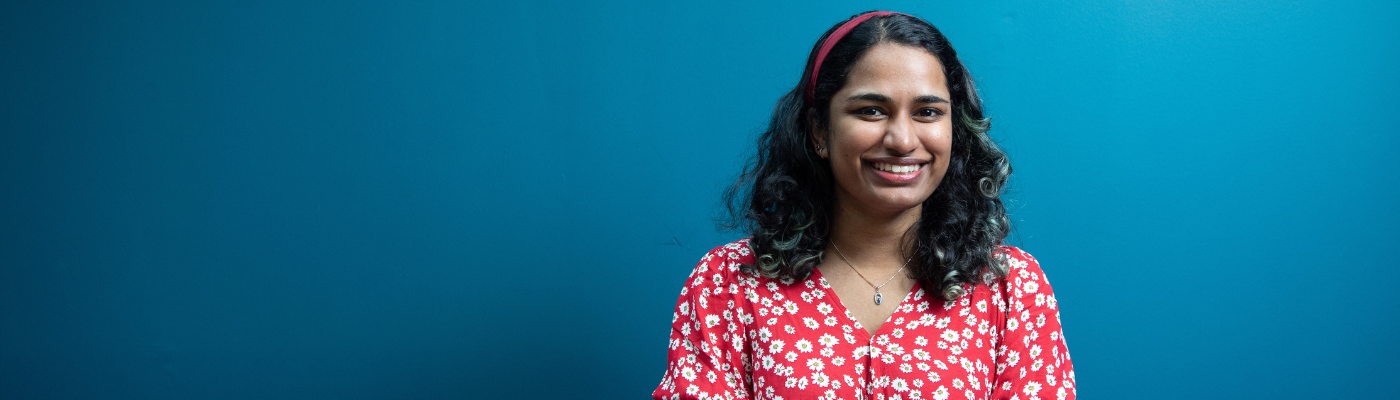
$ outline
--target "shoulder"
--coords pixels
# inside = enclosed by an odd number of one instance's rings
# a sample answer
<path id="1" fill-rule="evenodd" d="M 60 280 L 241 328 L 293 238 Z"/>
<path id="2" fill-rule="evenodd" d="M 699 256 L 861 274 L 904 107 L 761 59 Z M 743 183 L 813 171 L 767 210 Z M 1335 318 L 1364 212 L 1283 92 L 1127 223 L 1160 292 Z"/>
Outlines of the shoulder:
<path id="1" fill-rule="evenodd" d="M 1025 271 L 1040 274 L 1041 270 L 1037 260 L 1027 252 L 1017 247 L 1013 246 L 1002 245 L 997 248 L 999 254 L 995 255 L 998 260 L 1002 261 L 1007 268 L 1009 274 L 1014 274 L 1018 271 Z"/>
<path id="2" fill-rule="evenodd" d="M 703 255 L 692 271 L 687 286 L 700 286 L 709 283 L 717 284 L 734 280 L 740 273 L 740 266 L 754 263 L 754 255 L 749 246 L 749 239 L 745 238 L 727 244 L 716 247 Z"/>
<path id="3" fill-rule="evenodd" d="M 1007 273 L 1006 280 L 1009 289 L 1031 293 L 1042 292 L 1049 293 L 1049 282 L 1042 268 L 1036 259 L 1027 252 L 1014 246 L 998 246 L 999 253 L 995 257 L 1006 267 Z"/>
<path id="4" fill-rule="evenodd" d="M 749 239 L 745 238 L 727 244 L 716 247 L 705 254 L 697 265 L 696 270 L 692 274 L 705 272 L 715 269 L 731 269 L 737 271 L 739 266 L 745 264 L 752 264 L 754 260 L 753 252 L 749 246 Z"/>

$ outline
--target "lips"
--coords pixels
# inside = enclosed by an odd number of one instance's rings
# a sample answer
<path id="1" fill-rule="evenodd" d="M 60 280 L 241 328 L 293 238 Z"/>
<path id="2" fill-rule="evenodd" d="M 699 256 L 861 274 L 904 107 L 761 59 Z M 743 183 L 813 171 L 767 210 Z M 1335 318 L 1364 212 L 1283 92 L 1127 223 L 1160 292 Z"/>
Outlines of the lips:
<path id="1" fill-rule="evenodd" d="M 868 163 L 874 175 L 887 184 L 896 185 L 901 186 L 911 184 L 917 180 L 928 164 L 928 161 L 916 159 L 896 158 L 887 158 L 876 160 L 868 160 Z"/>
<path id="2" fill-rule="evenodd" d="M 875 169 L 896 174 L 908 174 L 916 172 L 922 169 L 926 163 L 907 165 L 903 165 L 879 162 L 871 163 Z"/>

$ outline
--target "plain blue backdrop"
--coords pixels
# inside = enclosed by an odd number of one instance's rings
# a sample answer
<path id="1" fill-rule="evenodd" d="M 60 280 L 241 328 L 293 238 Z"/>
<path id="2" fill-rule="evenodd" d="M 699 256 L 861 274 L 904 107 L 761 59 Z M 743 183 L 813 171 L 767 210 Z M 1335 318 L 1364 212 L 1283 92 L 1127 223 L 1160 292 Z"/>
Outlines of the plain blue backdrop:
<path id="1" fill-rule="evenodd" d="M 1057 292 L 1082 396 L 1095 399 L 1392 398 L 1400 314 L 1397 265 L 1400 127 L 1400 7 L 1393 2 L 1249 1 L 713 2 L 581 2 L 133 1 L 91 2 L 6 0 L 0 11 L 0 397 L 121 399 L 646 398 L 662 376 L 671 311 L 685 276 L 706 250 L 741 236 L 713 225 L 719 193 L 737 174 L 776 99 L 796 83 L 811 45 L 828 26 L 860 11 L 891 8 L 924 17 L 947 33 L 979 82 L 997 139 L 1010 153 L 1015 170 L 1007 199 L 1017 231 L 1008 241 L 1038 256 Z"/>

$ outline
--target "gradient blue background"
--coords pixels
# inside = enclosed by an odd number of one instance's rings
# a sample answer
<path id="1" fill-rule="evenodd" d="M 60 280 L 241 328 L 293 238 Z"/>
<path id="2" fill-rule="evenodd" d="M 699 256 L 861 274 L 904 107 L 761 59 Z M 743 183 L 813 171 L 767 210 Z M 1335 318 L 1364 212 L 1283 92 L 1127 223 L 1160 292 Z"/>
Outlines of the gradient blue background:
<path id="1" fill-rule="evenodd" d="M 987 2 L 637 2 L 600 5 L 537 2 L 7 1 L 0 8 L 0 397 L 121 399 L 646 398 L 662 374 L 671 312 L 682 281 L 703 252 L 739 236 L 713 229 L 718 193 L 735 175 L 777 97 L 795 84 L 811 44 L 830 24 L 866 9 L 894 9 L 925 17 L 950 36 L 981 85 L 996 136 L 1016 166 L 1008 198 L 1018 234 L 1009 240 L 1040 258 L 1054 286 L 1085 399 L 1392 398 L 1400 318 L 1397 264 L 1400 127 L 1400 7 L 1393 2 L 1268 1 L 1182 2 L 991 1 Z"/>

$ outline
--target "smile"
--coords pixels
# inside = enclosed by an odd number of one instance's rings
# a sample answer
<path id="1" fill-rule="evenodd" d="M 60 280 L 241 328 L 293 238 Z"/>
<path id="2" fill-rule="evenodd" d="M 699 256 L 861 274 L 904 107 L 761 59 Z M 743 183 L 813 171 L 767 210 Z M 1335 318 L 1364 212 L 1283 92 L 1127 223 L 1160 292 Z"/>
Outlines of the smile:
<path id="1" fill-rule="evenodd" d="M 915 173 L 922 169 L 927 164 L 905 165 L 900 165 L 877 162 L 871 163 L 875 169 L 895 174 L 901 174 L 899 175 Z"/>

